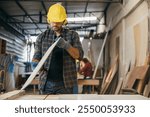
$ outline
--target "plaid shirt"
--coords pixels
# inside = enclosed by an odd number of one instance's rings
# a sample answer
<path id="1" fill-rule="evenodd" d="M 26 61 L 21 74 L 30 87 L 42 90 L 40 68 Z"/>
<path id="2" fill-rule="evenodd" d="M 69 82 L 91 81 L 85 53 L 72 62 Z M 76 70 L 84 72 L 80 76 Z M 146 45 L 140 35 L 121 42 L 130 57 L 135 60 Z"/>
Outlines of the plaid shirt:
<path id="1" fill-rule="evenodd" d="M 66 88 L 76 86 L 77 84 L 77 75 L 75 59 L 70 56 L 69 53 L 65 50 L 63 50 L 63 76 L 64 84 Z M 49 29 L 47 30 L 38 36 L 37 40 L 35 44 L 35 52 L 33 58 L 34 59 L 39 61 L 46 52 L 50 46 L 54 43 L 55 39 L 55 35 L 53 30 Z M 78 49 L 79 51 L 80 58 L 84 57 L 83 56 L 83 51 L 82 46 L 79 40 L 79 37 L 77 33 L 71 30 L 67 29 L 63 29 L 62 31 L 62 35 L 65 40 L 69 42 L 72 46 Z M 53 54 L 50 54 L 48 58 L 45 62 L 44 65 L 44 69 L 48 70 L 51 62 L 51 55 Z M 41 89 L 43 89 L 46 82 L 46 78 L 48 77 L 44 77 L 42 78 L 41 79 Z M 45 76 L 47 76 L 46 74 Z"/>

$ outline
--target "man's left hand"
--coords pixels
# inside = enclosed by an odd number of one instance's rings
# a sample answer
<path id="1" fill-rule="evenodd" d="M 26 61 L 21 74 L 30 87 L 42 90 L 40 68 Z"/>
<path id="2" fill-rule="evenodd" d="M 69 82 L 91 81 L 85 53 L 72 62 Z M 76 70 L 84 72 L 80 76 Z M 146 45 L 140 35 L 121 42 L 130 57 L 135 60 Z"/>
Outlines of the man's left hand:
<path id="1" fill-rule="evenodd" d="M 61 38 L 57 44 L 58 47 L 61 48 L 68 50 L 71 46 L 70 43 L 62 38 Z"/>

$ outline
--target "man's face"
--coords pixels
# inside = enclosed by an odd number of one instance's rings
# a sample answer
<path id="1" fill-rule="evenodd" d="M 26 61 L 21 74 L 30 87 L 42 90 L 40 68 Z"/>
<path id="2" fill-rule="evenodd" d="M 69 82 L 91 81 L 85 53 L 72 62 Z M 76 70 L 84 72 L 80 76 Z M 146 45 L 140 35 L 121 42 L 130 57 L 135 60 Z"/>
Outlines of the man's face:
<path id="1" fill-rule="evenodd" d="M 50 24 L 52 28 L 53 31 L 59 32 L 61 30 L 63 23 L 64 22 L 51 22 Z"/>

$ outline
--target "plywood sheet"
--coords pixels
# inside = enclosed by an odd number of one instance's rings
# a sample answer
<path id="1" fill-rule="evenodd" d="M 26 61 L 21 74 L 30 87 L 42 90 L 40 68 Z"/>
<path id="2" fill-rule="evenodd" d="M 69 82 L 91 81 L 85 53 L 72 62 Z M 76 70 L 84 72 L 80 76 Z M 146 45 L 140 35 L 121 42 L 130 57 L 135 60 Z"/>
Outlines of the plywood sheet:
<path id="1" fill-rule="evenodd" d="M 138 24 L 134 26 L 134 32 L 135 46 L 135 53 L 136 59 L 135 64 L 138 65 L 140 60 L 139 61 L 140 57 L 140 47 L 141 39 L 141 35 L 140 24 Z"/>
<path id="2" fill-rule="evenodd" d="M 146 54 L 148 49 L 148 43 L 147 45 L 148 39 L 148 18 L 146 17 L 144 18 L 142 19 L 144 20 L 142 20 L 137 24 L 133 27 L 134 33 L 135 49 L 136 61 L 136 65 L 141 66 L 142 64 L 143 66 L 146 58 Z"/>
<path id="3" fill-rule="evenodd" d="M 149 71 L 149 65 L 144 65 L 146 66 L 138 66 L 134 68 L 129 77 L 126 85 L 127 88 L 133 88 L 133 86 L 136 80 L 139 80 L 138 89 L 137 91 L 140 93 L 143 91 L 145 80 L 146 82 L 146 78 Z"/>

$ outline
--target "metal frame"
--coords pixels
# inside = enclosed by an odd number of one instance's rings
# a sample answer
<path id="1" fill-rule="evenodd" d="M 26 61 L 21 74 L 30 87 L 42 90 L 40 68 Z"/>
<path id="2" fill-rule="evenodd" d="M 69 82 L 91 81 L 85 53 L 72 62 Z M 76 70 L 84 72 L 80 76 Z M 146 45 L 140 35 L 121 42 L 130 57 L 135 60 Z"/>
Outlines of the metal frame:
<path id="1" fill-rule="evenodd" d="M 86 15 L 84 14 L 94 15 L 94 13 L 102 13 L 102 15 L 98 18 L 98 22 L 100 22 L 104 16 L 105 20 L 104 24 L 102 24 L 103 25 L 105 24 L 106 26 L 106 13 L 108 8 L 111 3 L 123 3 L 123 0 L 56 0 L 58 1 L 52 0 L 37 0 L 39 1 L 35 0 L 1 0 L 0 2 L 3 1 L 3 2 L 10 1 L 14 1 L 17 5 L 24 13 L 25 14 L 19 15 L 10 15 L 11 18 L 14 19 L 18 17 L 22 17 L 23 18 L 28 17 L 28 18 L 30 22 L 26 22 L 17 20 L 12 20 L 14 21 L 9 20 L 6 22 L 4 23 L 8 24 L 12 24 L 10 25 L 17 24 L 21 25 L 24 24 L 29 24 L 31 23 L 35 25 L 36 27 L 36 28 L 32 30 L 40 30 L 38 31 L 42 32 L 42 28 L 38 27 L 41 26 L 38 24 L 45 24 L 47 23 L 43 21 L 43 17 L 47 17 L 46 16 L 48 10 L 45 5 L 48 2 L 52 3 L 57 2 L 62 2 L 60 3 L 64 4 L 65 8 L 66 8 L 67 14 L 74 14 L 74 17 L 79 16 L 81 15 L 79 14 L 83 14 L 84 17 Z M 42 7 L 44 11 L 44 13 L 43 14 L 40 10 L 39 13 L 40 14 L 32 14 L 28 13 L 26 9 L 20 4 L 21 1 L 26 2 L 30 2 L 28 1 L 33 2 L 31 1 L 36 2 L 40 2 Z M 68 9 L 68 5 L 69 1 L 70 3 L 74 2 L 85 3 L 85 6 L 84 11 L 76 12 L 69 12 Z M 89 3 L 103 3 L 107 4 L 104 10 L 100 11 L 89 11 L 87 10 L 88 8 Z M 95 24 L 91 24 L 90 26 L 89 22 L 86 22 L 86 25 L 82 23 L 80 27 L 76 26 L 71 29 L 73 29 L 78 30 L 84 28 L 85 30 L 90 27 L 96 27 L 101 24 L 97 23 Z M 30 35 L 30 28 L 29 30 L 25 28 L 24 29 L 23 27 L 22 32 L 24 32 L 24 34 L 29 33 Z M 36 21 L 31 17 L 36 16 L 40 17 L 38 22 Z"/>
<path id="2" fill-rule="evenodd" d="M 4 13 L 6 12 L 1 9 L 0 10 L 0 15 L 1 13 L 0 18 L 0 25 L 2 26 L 7 30 L 21 39 L 24 40 L 25 36 L 25 34 L 23 28 L 19 23 L 10 24 L 6 21 L 10 20 L 8 21 L 12 20 L 10 21 L 16 21 L 6 13 Z"/>
<path id="3" fill-rule="evenodd" d="M 97 3 L 121 3 L 122 0 L 56 0 L 58 1 L 52 0 L 0 0 L 3 1 L 29 1 L 40 2 L 44 1 L 42 2 L 84 2 Z"/>
<path id="4" fill-rule="evenodd" d="M 37 25 L 35 21 L 34 23 L 34 20 L 32 18 L 22 6 L 17 0 L 16 1 L 16 3 L 25 14 L 27 16 L 29 16 L 27 17 L 31 20 L 32 24 L 33 22 L 35 26 L 42 32 L 38 25 Z"/>

